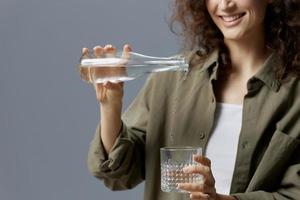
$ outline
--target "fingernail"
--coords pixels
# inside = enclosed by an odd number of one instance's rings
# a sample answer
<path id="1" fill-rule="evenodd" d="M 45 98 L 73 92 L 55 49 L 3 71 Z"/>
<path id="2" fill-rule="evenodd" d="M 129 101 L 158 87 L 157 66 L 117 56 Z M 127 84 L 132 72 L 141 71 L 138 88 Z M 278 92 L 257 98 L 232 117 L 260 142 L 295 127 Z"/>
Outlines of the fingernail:
<path id="1" fill-rule="evenodd" d="M 123 45 L 126 47 L 124 48 L 126 48 L 130 51 L 132 51 L 132 49 L 130 45 L 128 44 Z"/>
<path id="2" fill-rule="evenodd" d="M 101 48 L 100 46 L 95 46 L 93 49 L 94 51 Z"/>
<path id="3" fill-rule="evenodd" d="M 83 49 L 82 47 L 82 53 L 85 54 L 88 52 L 88 49 L 84 47 Z"/>

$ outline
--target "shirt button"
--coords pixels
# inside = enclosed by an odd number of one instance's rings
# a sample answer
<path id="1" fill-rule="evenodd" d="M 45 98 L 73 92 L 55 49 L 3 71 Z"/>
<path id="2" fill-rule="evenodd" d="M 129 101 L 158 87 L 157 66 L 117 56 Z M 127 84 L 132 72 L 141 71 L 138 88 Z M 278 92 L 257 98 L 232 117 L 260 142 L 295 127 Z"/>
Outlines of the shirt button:
<path id="1" fill-rule="evenodd" d="M 199 136 L 200 139 L 204 139 L 205 137 L 205 133 L 201 132 Z"/>
<path id="2" fill-rule="evenodd" d="M 211 102 L 214 103 L 215 102 L 215 98 L 212 96 Z"/>
<path id="3" fill-rule="evenodd" d="M 247 148 L 248 144 L 248 142 L 246 141 L 242 143 L 242 148 L 245 149 Z"/>

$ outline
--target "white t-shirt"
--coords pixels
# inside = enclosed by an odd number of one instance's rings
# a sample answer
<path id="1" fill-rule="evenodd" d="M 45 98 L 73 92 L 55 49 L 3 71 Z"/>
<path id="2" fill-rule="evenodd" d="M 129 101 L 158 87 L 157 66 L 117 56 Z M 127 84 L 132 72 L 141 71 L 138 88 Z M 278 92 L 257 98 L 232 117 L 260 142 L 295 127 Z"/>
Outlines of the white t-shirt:
<path id="1" fill-rule="evenodd" d="M 215 179 L 215 186 L 218 193 L 223 194 L 229 194 L 232 180 L 236 157 L 238 144 L 242 121 L 242 112 L 243 108 L 242 105 L 229 104 L 223 103 L 217 103 L 216 111 L 215 116 L 215 122 L 210 139 L 209 139 L 206 150 L 205 155 L 207 157 L 211 160 L 211 168 L 213 175 Z"/>

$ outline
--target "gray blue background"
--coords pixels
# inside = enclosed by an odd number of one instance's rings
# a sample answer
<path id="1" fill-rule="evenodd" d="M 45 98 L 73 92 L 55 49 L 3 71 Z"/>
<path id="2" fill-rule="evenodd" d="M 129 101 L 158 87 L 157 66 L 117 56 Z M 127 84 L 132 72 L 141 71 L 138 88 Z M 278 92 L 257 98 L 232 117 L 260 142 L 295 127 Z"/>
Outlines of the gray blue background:
<path id="1" fill-rule="evenodd" d="M 136 52 L 157 56 L 168 56 L 178 52 L 179 46 L 178 38 L 173 35 L 168 28 L 167 21 L 170 12 L 169 1 L 153 0 L 46 0 L 0 0 L 0 138 L 0 200 L 90 200 L 109 199 L 138 200 L 143 198 L 143 183 L 133 190 L 121 192 L 113 192 L 104 187 L 102 183 L 90 175 L 87 169 L 86 160 L 89 143 L 93 136 L 95 128 L 100 118 L 97 103 L 94 92 L 91 86 L 81 81 L 76 66 L 83 46 L 91 48 L 98 44 L 103 45 L 111 42 L 119 48 L 126 43 L 130 43 Z M 125 84 L 124 109 L 130 103 L 144 82 L 145 77 Z"/>

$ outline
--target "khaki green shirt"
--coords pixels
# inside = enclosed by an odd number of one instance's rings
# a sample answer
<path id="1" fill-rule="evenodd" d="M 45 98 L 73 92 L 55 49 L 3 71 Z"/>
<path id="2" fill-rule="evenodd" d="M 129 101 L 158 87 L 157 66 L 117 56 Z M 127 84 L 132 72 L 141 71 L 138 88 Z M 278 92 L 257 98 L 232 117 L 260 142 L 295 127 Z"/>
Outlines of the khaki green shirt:
<path id="1" fill-rule="evenodd" d="M 218 52 L 214 51 L 204 62 L 192 66 L 189 74 L 181 71 L 173 72 L 164 72 L 151 75 L 144 86 L 123 116 L 123 125 L 120 135 L 117 139 L 110 154 L 106 155 L 102 145 L 98 126 L 94 139 L 91 143 L 88 159 L 88 166 L 93 175 L 104 181 L 105 185 L 113 190 L 122 190 L 132 188 L 144 180 L 145 186 L 144 200 L 171 200 L 188 199 L 187 195 L 162 192 L 160 188 L 160 148 L 166 146 L 182 145 L 193 146 L 200 146 L 205 150 L 213 127 L 216 104 L 212 83 L 218 76 Z M 242 200 L 300 199 L 300 83 L 297 77 L 292 77 L 285 82 L 280 83 L 275 77 L 274 67 L 281 64 L 274 52 L 266 61 L 258 73 L 249 80 L 247 84 L 248 91 L 243 100 L 243 110 L 242 125 L 239 138 L 238 149 L 230 193 Z"/>

